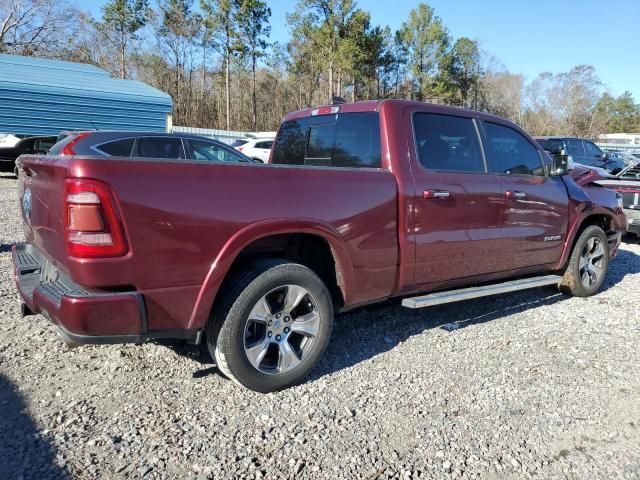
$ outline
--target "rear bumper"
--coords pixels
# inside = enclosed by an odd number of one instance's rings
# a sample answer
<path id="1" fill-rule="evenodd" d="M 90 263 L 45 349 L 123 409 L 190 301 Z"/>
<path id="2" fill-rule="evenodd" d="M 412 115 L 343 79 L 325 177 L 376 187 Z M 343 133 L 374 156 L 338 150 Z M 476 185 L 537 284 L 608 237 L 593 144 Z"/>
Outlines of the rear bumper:
<path id="1" fill-rule="evenodd" d="M 161 338 L 173 338 L 197 341 L 200 335 L 197 331 L 183 330 L 165 330 L 148 332 L 147 327 L 147 315 L 143 296 L 137 292 L 103 292 L 89 291 L 78 285 L 51 266 L 36 248 L 28 244 L 19 244 L 13 247 L 12 255 L 16 285 L 23 302 L 31 312 L 43 314 L 56 325 L 63 340 L 69 345 L 94 344 L 138 343 Z"/>

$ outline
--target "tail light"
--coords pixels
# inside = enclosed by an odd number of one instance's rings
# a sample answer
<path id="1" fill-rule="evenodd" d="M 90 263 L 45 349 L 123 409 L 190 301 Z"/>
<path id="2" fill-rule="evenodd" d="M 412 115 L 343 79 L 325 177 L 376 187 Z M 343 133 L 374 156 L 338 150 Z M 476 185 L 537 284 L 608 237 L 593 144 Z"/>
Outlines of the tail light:
<path id="1" fill-rule="evenodd" d="M 74 146 L 83 139 L 89 135 L 89 132 L 83 132 L 74 136 L 69 142 L 65 144 L 61 151 L 61 155 L 75 155 L 76 153 L 74 149 Z"/>
<path id="2" fill-rule="evenodd" d="M 99 181 L 82 179 L 67 179 L 65 193 L 65 227 L 68 252 L 70 256 L 80 258 L 112 257 L 125 255 L 128 249 L 123 226 L 118 214 L 114 200 L 107 186 Z"/>
<path id="3" fill-rule="evenodd" d="M 238 151 L 243 152 L 245 148 L 244 146 L 238 146 L 240 147 L 236 147 Z"/>

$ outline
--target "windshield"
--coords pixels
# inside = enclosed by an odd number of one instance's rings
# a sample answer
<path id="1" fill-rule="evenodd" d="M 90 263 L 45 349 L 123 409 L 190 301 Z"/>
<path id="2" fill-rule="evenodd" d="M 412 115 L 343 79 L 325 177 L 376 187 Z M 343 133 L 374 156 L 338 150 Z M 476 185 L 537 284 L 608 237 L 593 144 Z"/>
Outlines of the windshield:
<path id="1" fill-rule="evenodd" d="M 640 160 L 633 155 L 625 152 L 613 152 L 609 154 L 608 155 L 612 158 L 622 160 L 626 166 L 638 163 Z"/>

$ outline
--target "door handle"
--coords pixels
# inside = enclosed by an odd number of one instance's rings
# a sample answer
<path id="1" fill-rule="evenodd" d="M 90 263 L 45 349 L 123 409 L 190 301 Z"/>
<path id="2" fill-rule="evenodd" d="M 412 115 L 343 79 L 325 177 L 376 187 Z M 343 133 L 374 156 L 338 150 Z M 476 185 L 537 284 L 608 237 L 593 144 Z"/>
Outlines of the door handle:
<path id="1" fill-rule="evenodd" d="M 521 199 L 526 198 L 526 194 L 525 192 L 517 191 L 506 191 L 504 196 L 508 199 Z"/>
<path id="2" fill-rule="evenodd" d="M 450 196 L 450 192 L 448 191 L 436 190 L 424 190 L 423 194 L 423 198 L 426 199 L 449 198 Z"/>

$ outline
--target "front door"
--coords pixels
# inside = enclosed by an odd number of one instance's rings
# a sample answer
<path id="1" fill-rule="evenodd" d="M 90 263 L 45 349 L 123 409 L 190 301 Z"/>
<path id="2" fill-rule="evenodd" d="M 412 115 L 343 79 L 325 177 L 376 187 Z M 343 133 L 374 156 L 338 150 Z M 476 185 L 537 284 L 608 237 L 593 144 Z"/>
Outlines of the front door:
<path id="1" fill-rule="evenodd" d="M 503 207 L 503 246 L 502 253 L 499 257 L 498 270 L 503 271 L 548 265 L 558 262 L 567 233 L 568 199 L 566 189 L 560 177 L 550 177 L 545 174 L 540 150 L 521 133 L 506 125 L 483 121 L 482 124 L 485 135 L 485 149 L 489 170 L 498 175 L 502 187 Z"/>
<path id="2" fill-rule="evenodd" d="M 415 182 L 413 235 L 416 247 L 415 270 L 415 281 L 417 285 L 424 285 L 494 272 L 501 243 L 501 186 L 497 176 L 487 173 L 476 124 L 472 117 L 445 115 L 410 110 L 407 115 L 408 128 L 413 129 L 416 138 L 409 147 L 411 166 Z"/>

